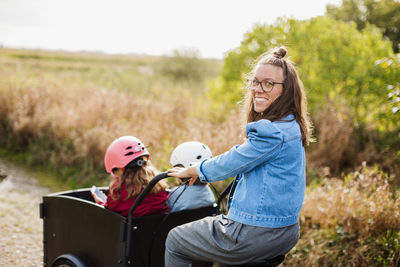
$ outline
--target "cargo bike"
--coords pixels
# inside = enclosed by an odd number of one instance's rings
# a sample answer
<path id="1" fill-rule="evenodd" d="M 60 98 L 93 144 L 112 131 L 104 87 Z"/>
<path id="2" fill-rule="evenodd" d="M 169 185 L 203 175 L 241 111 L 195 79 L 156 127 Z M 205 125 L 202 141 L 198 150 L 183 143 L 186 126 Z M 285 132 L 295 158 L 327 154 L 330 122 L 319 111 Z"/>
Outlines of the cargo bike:
<path id="1" fill-rule="evenodd" d="M 190 210 L 185 210 L 173 213 L 160 214 L 138 217 L 133 217 L 133 212 L 141 203 L 145 197 L 160 180 L 168 178 L 167 171 L 154 177 L 138 197 L 130 209 L 128 218 L 107 209 L 95 203 L 91 194 L 90 188 L 86 188 L 55 193 L 43 196 L 43 201 L 40 205 L 40 216 L 43 220 L 43 259 L 44 266 L 59 267 L 110 267 L 114 266 L 135 267 L 164 267 L 164 259 L 165 241 L 169 231 L 176 226 L 200 219 L 209 216 L 214 216 L 220 213 L 221 203 L 229 192 L 231 184 L 220 193 L 216 202 L 211 206 Z M 284 256 L 280 256 L 261 264 L 248 264 L 242 266 L 276 266 L 283 261 Z M 214 266 L 211 262 L 194 261 L 192 267 L 205 267 Z M 101 187 L 102 190 L 107 191 L 108 187 Z"/>

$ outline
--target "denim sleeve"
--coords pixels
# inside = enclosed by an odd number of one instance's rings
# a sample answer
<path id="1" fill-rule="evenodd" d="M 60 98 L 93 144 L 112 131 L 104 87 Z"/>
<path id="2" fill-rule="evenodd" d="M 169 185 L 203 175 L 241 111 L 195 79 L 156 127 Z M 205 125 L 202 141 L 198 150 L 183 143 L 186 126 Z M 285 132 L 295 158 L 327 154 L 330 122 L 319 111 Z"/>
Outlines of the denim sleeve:
<path id="1" fill-rule="evenodd" d="M 218 156 L 204 161 L 196 167 L 197 172 L 201 181 L 204 182 L 210 182 L 222 180 L 232 177 L 240 173 L 245 173 L 250 171 L 259 165 L 269 161 L 279 154 L 280 149 L 283 142 L 283 136 L 279 129 L 274 126 L 269 120 L 260 120 L 260 121 L 249 123 L 246 127 L 247 138 L 243 144 L 235 146 L 228 151 Z"/>

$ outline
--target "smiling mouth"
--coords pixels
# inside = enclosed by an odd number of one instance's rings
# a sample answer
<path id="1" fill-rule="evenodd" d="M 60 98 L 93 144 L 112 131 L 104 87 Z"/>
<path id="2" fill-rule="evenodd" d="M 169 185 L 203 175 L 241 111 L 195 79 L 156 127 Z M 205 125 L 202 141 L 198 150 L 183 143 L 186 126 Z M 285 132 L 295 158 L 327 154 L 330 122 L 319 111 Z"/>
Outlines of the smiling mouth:
<path id="1" fill-rule="evenodd" d="M 255 97 L 254 100 L 256 102 L 266 102 L 269 100 L 267 98 L 257 97 Z"/>

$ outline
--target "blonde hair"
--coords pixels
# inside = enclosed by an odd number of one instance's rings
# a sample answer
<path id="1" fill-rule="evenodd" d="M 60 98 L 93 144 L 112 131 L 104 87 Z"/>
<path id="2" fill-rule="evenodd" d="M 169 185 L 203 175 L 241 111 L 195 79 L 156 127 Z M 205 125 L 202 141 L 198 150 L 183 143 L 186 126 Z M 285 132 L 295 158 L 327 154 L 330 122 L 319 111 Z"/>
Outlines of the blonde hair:
<path id="1" fill-rule="evenodd" d="M 126 200 L 127 200 L 133 197 L 137 197 L 149 183 L 152 178 L 159 173 L 149 160 L 144 160 L 144 164 L 141 166 L 137 166 L 137 165 L 130 167 L 129 164 L 126 166 L 124 171 L 120 180 L 114 179 L 110 184 L 110 195 L 113 200 L 119 200 L 121 197 L 121 192 L 120 194 L 121 186 L 125 184 L 128 194 Z M 156 194 L 166 189 L 166 185 L 164 181 L 160 181 L 154 186 L 150 192 L 150 194 Z"/>
<path id="2" fill-rule="evenodd" d="M 263 54 L 258 58 L 254 67 L 247 75 L 249 79 L 254 78 L 256 68 L 259 66 L 268 64 L 282 68 L 284 76 L 283 87 L 282 93 L 266 110 L 261 113 L 257 113 L 254 109 L 253 97 L 250 90 L 248 88 L 244 101 L 243 111 L 244 111 L 246 123 L 257 121 L 261 119 L 267 119 L 271 121 L 278 121 L 291 114 L 293 114 L 300 127 L 303 146 L 308 145 L 311 140 L 312 125 L 307 112 L 307 101 L 303 85 L 293 64 L 290 60 L 284 58 L 287 53 L 287 49 L 284 47 L 277 47 Z"/>

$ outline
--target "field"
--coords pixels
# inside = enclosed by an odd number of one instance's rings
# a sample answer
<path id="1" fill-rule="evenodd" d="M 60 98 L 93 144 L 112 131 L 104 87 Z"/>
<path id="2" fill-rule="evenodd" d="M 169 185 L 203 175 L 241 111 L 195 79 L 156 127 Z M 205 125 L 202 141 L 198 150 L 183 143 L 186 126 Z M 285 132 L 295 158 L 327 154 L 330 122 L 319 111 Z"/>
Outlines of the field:
<path id="1" fill-rule="evenodd" d="M 235 108 L 222 116 L 214 114 L 213 103 L 209 97 L 208 88 L 220 73 L 223 62 L 209 59 L 200 59 L 189 52 L 179 52 L 168 57 L 134 56 L 0 49 L 0 155 L 47 174 L 40 181 L 54 190 L 94 185 L 105 185 L 109 182 L 103 166 L 104 152 L 109 143 L 118 136 L 133 135 L 141 139 L 148 146 L 153 164 L 162 172 L 169 167 L 169 156 L 175 146 L 184 141 L 197 140 L 206 143 L 216 156 L 242 141 L 243 135 L 241 114 Z M 301 218 L 302 237 L 285 261 L 284 266 L 398 266 L 400 262 L 400 201 L 396 171 L 390 172 L 378 165 L 369 166 L 365 163 L 336 170 L 326 166 L 326 161 L 336 161 L 335 155 L 343 155 L 346 147 L 351 147 L 351 126 L 331 115 L 324 125 L 317 123 L 319 139 L 343 143 L 344 151 L 333 151 L 332 147 L 315 146 L 308 150 L 307 191 Z M 221 189 L 225 183 L 218 183 L 217 188 Z"/>
<path id="2" fill-rule="evenodd" d="M 149 148 L 153 164 L 162 171 L 169 167 L 169 156 L 175 146 L 184 141 L 200 140 L 213 148 L 214 154 L 221 153 L 238 141 L 237 119 L 218 125 L 208 121 L 207 101 L 204 97 L 207 80 L 216 77 L 222 62 L 211 60 L 199 62 L 193 59 L 187 64 L 176 57 L 172 58 L 132 57 L 54 53 L 2 50 L 0 59 L 1 91 L 0 102 L 2 118 L 2 142 L 7 148 L 24 154 L 29 164 L 37 165 L 37 163 L 58 173 L 69 183 L 82 185 L 107 181 L 102 163 L 105 149 L 112 140 L 121 135 L 133 135 L 141 139 Z M 186 70 L 189 64 L 198 64 L 197 69 L 192 70 L 192 74 L 201 73 L 197 80 L 187 79 L 178 72 Z M 182 63 L 187 65 L 178 66 Z"/>

